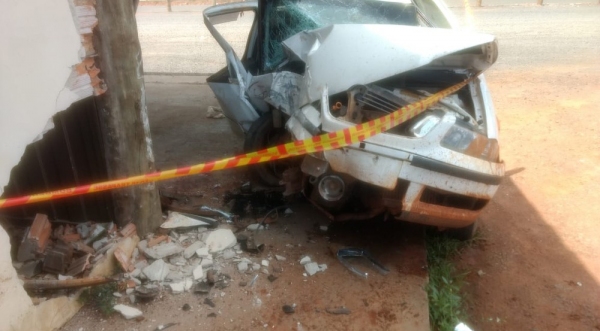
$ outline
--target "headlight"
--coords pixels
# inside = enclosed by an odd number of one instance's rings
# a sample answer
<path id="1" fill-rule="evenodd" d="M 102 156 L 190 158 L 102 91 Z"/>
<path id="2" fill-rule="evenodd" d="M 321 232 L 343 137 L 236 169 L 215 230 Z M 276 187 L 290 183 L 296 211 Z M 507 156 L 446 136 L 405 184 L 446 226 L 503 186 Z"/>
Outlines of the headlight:
<path id="1" fill-rule="evenodd" d="M 416 123 L 410 130 L 410 131 L 414 136 L 419 138 L 423 137 L 429 133 L 440 121 L 440 117 L 433 115 L 428 115 Z"/>
<path id="2" fill-rule="evenodd" d="M 499 148 L 497 140 L 488 138 L 480 134 L 458 125 L 453 125 L 443 138 L 440 144 L 444 147 L 467 155 L 486 160 L 496 162 L 499 157 Z"/>

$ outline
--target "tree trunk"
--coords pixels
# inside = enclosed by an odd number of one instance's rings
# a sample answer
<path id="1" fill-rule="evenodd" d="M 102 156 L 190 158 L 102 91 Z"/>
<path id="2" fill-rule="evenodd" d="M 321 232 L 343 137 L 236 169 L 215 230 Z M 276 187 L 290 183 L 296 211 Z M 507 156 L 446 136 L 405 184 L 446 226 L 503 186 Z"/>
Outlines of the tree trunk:
<path id="1" fill-rule="evenodd" d="M 113 179 L 142 174 L 154 171 L 154 160 L 146 104 L 141 53 L 136 24 L 134 4 L 131 0 L 97 0 L 96 5 L 98 24 L 94 31 L 94 46 L 97 52 L 101 78 L 103 78 L 108 90 L 96 100 L 100 115 L 104 140 L 105 153 L 109 177 Z M 111 191 L 113 195 L 115 221 L 120 227 L 130 222 L 135 223 L 141 236 L 159 226 L 162 220 L 158 192 L 154 184 L 146 184 Z"/>

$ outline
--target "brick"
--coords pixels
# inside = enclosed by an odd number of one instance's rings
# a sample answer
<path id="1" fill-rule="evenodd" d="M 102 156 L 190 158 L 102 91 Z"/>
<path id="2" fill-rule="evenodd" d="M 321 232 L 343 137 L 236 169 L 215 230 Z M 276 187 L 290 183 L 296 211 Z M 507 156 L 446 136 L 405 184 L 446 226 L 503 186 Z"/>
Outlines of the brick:
<path id="1" fill-rule="evenodd" d="M 130 223 L 121 229 L 120 233 L 122 237 L 130 237 L 136 234 L 136 228 L 135 224 L 131 223 Z"/>
<path id="2" fill-rule="evenodd" d="M 47 216 L 43 214 L 38 214 L 37 213 L 30 230 L 27 236 L 29 240 L 35 240 L 37 247 L 37 253 L 43 253 L 48 243 L 51 233 L 51 224 L 49 221 Z"/>
<path id="3" fill-rule="evenodd" d="M 66 244 L 61 242 L 59 242 L 49 249 L 44 259 L 43 270 L 47 272 L 59 274 L 65 274 L 67 268 L 71 262 L 73 254 L 73 250 L 72 246 Z"/>
<path id="4" fill-rule="evenodd" d="M 156 237 L 155 237 L 149 240 L 148 243 L 148 247 L 152 247 L 158 244 L 163 241 L 167 240 L 168 236 L 166 235 L 161 235 Z"/>

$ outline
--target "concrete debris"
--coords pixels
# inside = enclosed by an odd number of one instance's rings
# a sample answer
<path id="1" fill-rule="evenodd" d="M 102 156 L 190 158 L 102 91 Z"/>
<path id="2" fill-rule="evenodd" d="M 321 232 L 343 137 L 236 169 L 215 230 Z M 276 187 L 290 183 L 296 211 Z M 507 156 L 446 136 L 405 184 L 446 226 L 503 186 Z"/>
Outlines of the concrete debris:
<path id="1" fill-rule="evenodd" d="M 173 265 L 182 266 L 183 266 L 187 265 L 187 261 L 183 256 L 177 255 L 175 256 L 171 256 L 169 259 L 169 263 Z M 185 250 L 184 253 L 185 255 Z"/>
<path id="2" fill-rule="evenodd" d="M 193 243 L 186 248 L 185 249 L 183 254 L 184 258 L 189 259 L 194 256 L 195 252 L 206 245 L 201 241 L 197 241 Z"/>
<path id="3" fill-rule="evenodd" d="M 171 327 L 180 324 L 178 323 L 168 323 L 166 324 L 157 326 L 154 330 L 155 331 L 161 331 Z M 185 308 L 185 305 L 184 306 Z"/>
<path id="4" fill-rule="evenodd" d="M 204 276 L 203 267 L 200 265 L 198 265 L 193 271 L 193 276 L 194 280 L 198 280 L 203 278 Z"/>
<path id="5" fill-rule="evenodd" d="M 164 260 L 159 259 L 154 262 L 149 266 L 144 268 L 142 271 L 147 278 L 152 281 L 163 281 L 166 277 L 170 271 L 168 264 L 163 261 Z"/>
<path id="6" fill-rule="evenodd" d="M 236 255 L 235 251 L 232 249 L 227 249 L 223 251 L 222 257 L 223 259 L 228 260 L 234 258 Z"/>
<path id="7" fill-rule="evenodd" d="M 269 275 L 269 273 L 268 269 L 264 268 L 260 271 L 263 273 L 267 275 Z"/>
<path id="8" fill-rule="evenodd" d="M 284 261 L 287 259 L 283 256 L 279 255 L 275 255 L 276 260 L 279 261 Z"/>
<path id="9" fill-rule="evenodd" d="M 181 282 L 173 283 L 169 284 L 170 287 L 173 294 L 179 294 L 184 292 L 185 286 L 185 281 L 179 281 Z"/>
<path id="10" fill-rule="evenodd" d="M 175 282 L 177 282 L 183 280 L 184 276 L 182 272 L 177 270 L 176 271 L 172 271 L 168 273 L 165 279 L 168 280 Z"/>
<path id="11" fill-rule="evenodd" d="M 253 271 L 257 271 L 260 270 L 260 264 L 256 263 L 253 263 L 252 265 L 252 269 Z"/>
<path id="12" fill-rule="evenodd" d="M 225 118 L 225 114 L 224 116 L 222 109 L 220 107 L 212 106 L 208 106 L 206 116 L 208 118 L 214 119 L 218 119 Z"/>
<path id="13" fill-rule="evenodd" d="M 319 267 L 319 271 L 322 272 L 326 270 L 327 268 L 327 264 L 319 264 L 318 267 Z"/>
<path id="14" fill-rule="evenodd" d="M 121 296 L 123 295 L 117 292 L 113 292 L 113 296 L 119 298 L 123 297 Z"/>
<path id="15" fill-rule="evenodd" d="M 155 260 L 162 259 L 169 256 L 173 255 L 178 254 L 184 251 L 183 247 L 176 243 L 172 242 L 168 243 L 164 243 L 160 245 L 151 248 L 147 247 L 143 247 L 140 245 L 137 247 L 148 257 Z"/>
<path id="16" fill-rule="evenodd" d="M 266 225 L 262 225 L 258 223 L 256 223 L 248 225 L 246 229 L 249 231 L 255 231 L 264 230 L 266 229 Z"/>
<path id="17" fill-rule="evenodd" d="M 185 291 L 189 291 L 192 287 L 194 283 L 192 279 L 190 278 L 186 278 L 184 282 L 184 289 Z"/>
<path id="18" fill-rule="evenodd" d="M 284 212 L 284 214 L 289 215 L 294 213 L 290 208 L 286 208 Z"/>
<path id="19" fill-rule="evenodd" d="M 237 267 L 240 272 L 245 273 L 248 269 L 248 263 L 246 262 L 242 262 L 238 263 Z"/>
<path id="20" fill-rule="evenodd" d="M 302 257 L 300 261 L 299 261 L 301 265 L 304 265 L 311 262 L 311 258 L 307 256 L 303 256 L 305 257 Z"/>
<path id="21" fill-rule="evenodd" d="M 81 223 L 76 225 L 76 230 L 82 239 L 86 239 L 89 237 L 91 230 L 91 223 L 89 222 L 85 222 L 87 223 Z"/>
<path id="22" fill-rule="evenodd" d="M 212 257 L 213 256 L 208 256 L 210 257 L 204 258 L 202 259 L 200 264 L 203 268 L 207 268 L 212 266 L 214 265 L 214 261 Z"/>
<path id="23" fill-rule="evenodd" d="M 135 308 L 120 304 L 113 306 L 114 310 L 119 312 L 124 317 L 129 320 L 129 319 L 133 319 L 143 315 L 143 313 L 139 310 Z"/>
<path id="24" fill-rule="evenodd" d="M 306 273 L 310 276 L 312 276 L 321 270 L 316 262 L 305 263 L 304 265 Z"/>
<path id="25" fill-rule="evenodd" d="M 99 250 L 107 244 L 108 244 L 108 237 L 107 239 L 106 237 L 92 243 L 92 248 L 97 251 Z"/>
<path id="26" fill-rule="evenodd" d="M 259 298 L 255 296 L 253 299 L 253 303 L 252 303 L 254 307 L 259 308 L 262 306 L 262 300 Z"/>
<path id="27" fill-rule="evenodd" d="M 127 288 L 126 290 L 126 294 L 129 295 L 133 294 L 135 290 L 134 288 Z"/>
<path id="28" fill-rule="evenodd" d="M 74 277 L 72 276 L 68 276 L 59 274 L 58 276 L 58 280 L 65 280 L 74 279 Z"/>
<path id="29" fill-rule="evenodd" d="M 128 296 L 131 304 L 135 304 L 136 302 L 136 296 L 133 294 L 131 294 Z"/>
<path id="30" fill-rule="evenodd" d="M 170 212 L 168 217 L 166 221 L 162 225 L 161 223 L 161 228 L 165 229 L 186 228 L 196 227 L 203 226 L 212 226 L 218 222 L 213 219 L 206 217 L 176 212 Z"/>
<path id="31" fill-rule="evenodd" d="M 264 258 L 261 262 L 261 265 L 265 267 L 269 267 L 269 262 L 268 260 L 264 260 Z"/>
<path id="32" fill-rule="evenodd" d="M 215 253 L 233 247 L 237 243 L 237 239 L 233 233 L 230 229 L 218 229 L 211 232 L 208 236 L 206 240 L 206 244 L 208 248 L 210 253 Z"/>
<path id="33" fill-rule="evenodd" d="M 210 255 L 208 247 L 203 247 L 196 250 L 196 254 L 197 256 L 202 258 L 211 256 L 211 253 Z"/>

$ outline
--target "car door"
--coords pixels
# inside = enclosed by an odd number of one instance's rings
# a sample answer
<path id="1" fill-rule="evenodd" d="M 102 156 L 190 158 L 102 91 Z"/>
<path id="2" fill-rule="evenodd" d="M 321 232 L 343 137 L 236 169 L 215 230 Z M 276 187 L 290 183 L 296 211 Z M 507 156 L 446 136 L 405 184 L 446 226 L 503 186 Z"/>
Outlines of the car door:
<path id="1" fill-rule="evenodd" d="M 253 122 L 259 118 L 262 112 L 268 111 L 268 106 L 258 103 L 253 104 L 246 94 L 247 89 L 252 79 L 252 72 L 256 73 L 258 60 L 257 51 L 258 26 L 257 19 L 258 4 L 255 0 L 246 2 L 225 4 L 208 8 L 203 12 L 205 25 L 214 38 L 225 53 L 226 61 L 226 67 L 208 78 L 207 83 L 214 93 L 225 115 L 229 120 L 235 133 L 244 133 L 248 131 Z M 253 18 L 241 59 L 231 44 L 232 40 L 240 46 L 240 33 L 236 28 L 230 29 L 218 29 L 217 25 L 231 22 L 248 21 L 250 14 Z M 236 48 L 241 52 L 240 47 Z"/>

